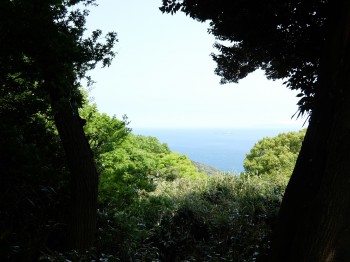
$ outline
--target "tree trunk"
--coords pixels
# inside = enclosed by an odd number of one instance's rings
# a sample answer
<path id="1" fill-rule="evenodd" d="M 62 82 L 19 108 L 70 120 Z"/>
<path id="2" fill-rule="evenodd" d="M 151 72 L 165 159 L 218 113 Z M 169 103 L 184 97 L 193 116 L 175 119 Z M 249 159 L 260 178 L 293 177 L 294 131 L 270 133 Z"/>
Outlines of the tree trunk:
<path id="1" fill-rule="evenodd" d="M 70 235 L 69 243 L 71 248 L 80 251 L 85 251 L 93 246 L 96 232 L 97 210 L 98 175 L 91 150 L 87 139 L 84 133 L 82 123 L 78 114 L 75 114 L 69 102 L 62 102 L 63 98 L 58 102 L 52 104 L 55 122 L 66 154 L 68 165 L 71 175 L 71 187 L 72 197 Z"/>
<path id="2" fill-rule="evenodd" d="M 306 261 L 310 262 L 335 261 L 350 261 L 350 228 L 349 224 L 350 218 L 350 80 L 350 1 L 342 0 L 334 4 L 330 10 L 329 24 L 328 28 L 329 32 L 324 50 L 324 56 L 321 61 L 321 70 L 319 76 L 319 84 L 316 96 L 316 104 L 312 114 L 310 124 L 292 176 L 285 193 L 280 212 L 278 225 L 275 230 L 272 245 L 271 261 Z"/>

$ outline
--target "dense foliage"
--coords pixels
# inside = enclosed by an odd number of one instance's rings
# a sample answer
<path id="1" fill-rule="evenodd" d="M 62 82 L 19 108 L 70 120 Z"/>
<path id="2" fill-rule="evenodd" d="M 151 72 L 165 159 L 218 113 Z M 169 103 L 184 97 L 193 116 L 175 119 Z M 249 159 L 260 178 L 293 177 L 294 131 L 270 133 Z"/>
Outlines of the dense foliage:
<path id="1" fill-rule="evenodd" d="M 71 107 L 75 110 L 80 106 L 82 101 L 79 89 L 80 85 L 79 81 L 84 77 L 89 78 L 87 72 L 95 67 L 100 61 L 103 66 L 108 66 L 115 54 L 112 49 L 116 41 L 116 32 L 107 33 L 103 38 L 101 30 L 93 31 L 91 37 L 84 38 L 85 26 L 85 20 L 89 11 L 75 7 L 79 3 L 82 7 L 93 4 L 94 0 L 49 0 L 24 1 L 20 0 L 7 0 L 2 2 L 0 12 L 0 31 L 1 35 L 0 48 L 0 73 L 1 97 L 27 96 L 27 101 L 31 100 L 35 102 L 25 109 L 34 112 L 41 112 L 54 100 L 63 96 L 69 102 Z M 64 101 L 60 101 L 63 107 Z"/>
<path id="2" fill-rule="evenodd" d="M 171 151 L 166 144 L 162 144 L 155 137 L 146 137 L 132 134 L 127 126 L 127 118 L 122 121 L 98 112 L 96 106 L 86 103 L 80 113 L 87 121 L 84 128 L 93 150 L 100 174 L 100 186 L 98 216 L 98 238 L 95 245 L 97 249 L 86 255 L 86 259 L 104 259 L 110 261 L 252 261 L 259 258 L 263 259 L 269 253 L 269 239 L 287 179 L 283 176 L 259 177 L 246 174 L 238 176 L 223 173 L 210 176 L 200 172 L 186 156 Z M 35 114 L 27 117 L 23 124 L 17 121 L 15 133 L 2 128 L 2 135 L 8 137 L 1 142 L 8 147 L 17 145 L 14 141 L 21 141 L 12 151 L 11 161 L 7 167 L 11 175 L 3 182 L 7 203 L 2 203 L 2 230 L 1 243 L 3 260 L 31 261 L 39 258 L 45 261 L 58 261 L 66 259 L 82 259 L 81 254 L 73 252 L 66 252 L 62 241 L 66 232 L 67 217 L 69 182 L 64 156 L 55 128 L 50 117 L 44 114 Z"/>
<path id="3" fill-rule="evenodd" d="M 250 261 L 258 258 L 263 259 L 269 253 L 269 241 L 271 232 L 286 183 L 288 179 L 284 176 L 259 177 L 247 175 L 235 176 L 223 173 L 211 176 L 199 172 L 187 157 L 170 151 L 166 144 L 162 144 L 155 138 L 136 135 L 129 133 L 121 140 L 117 139 L 112 146 L 97 156 L 97 161 L 101 162 L 99 222 L 99 236 L 101 252 L 119 260 L 152 261 Z M 85 126 L 89 138 L 89 130 L 105 130 L 101 122 L 92 121 Z M 113 122 L 121 122 L 117 119 L 108 118 Z M 97 115 L 109 117 L 96 111 Z M 90 105 L 83 110 L 89 111 Z"/>
<path id="4" fill-rule="evenodd" d="M 247 173 L 257 175 L 282 175 L 290 177 L 292 173 L 303 142 L 306 130 L 304 130 L 297 132 L 282 133 L 275 137 L 266 137 L 256 143 L 247 155 L 244 161 L 244 168 Z"/>
<path id="5" fill-rule="evenodd" d="M 70 219 L 66 224 L 69 228 L 69 233 L 66 241 L 71 248 L 82 250 L 88 249 L 93 245 L 97 218 L 96 214 L 98 182 L 98 175 L 88 142 L 83 131 L 82 122 L 78 114 L 78 109 L 81 105 L 82 97 L 79 90 L 80 82 L 83 77 L 89 79 L 87 72 L 95 67 L 99 62 L 104 66 L 108 66 L 114 56 L 113 46 L 116 41 L 116 33 L 108 33 L 102 38 L 102 32 L 98 30 L 93 31 L 90 37 L 86 37 L 85 18 L 88 13 L 83 7 L 93 4 L 94 0 L 35 0 L 31 1 L 15 0 L 5 0 L 1 2 L 0 17 L 0 94 L 5 98 L 3 102 L 4 112 L 12 106 L 18 107 L 19 123 L 13 123 L 11 127 L 22 125 L 21 120 L 27 122 L 36 121 L 36 115 L 46 115 L 53 122 L 63 148 L 66 167 L 70 176 L 69 183 L 71 184 L 69 209 Z M 11 157 L 5 146 L 0 154 L 0 162 L 9 162 L 4 158 Z M 10 175 L 5 171 L 4 176 Z M 26 106 L 19 104 L 26 102 Z M 20 130 L 13 130 L 14 134 Z M 12 116 L 4 116 L 8 119 Z"/>
<path id="6" fill-rule="evenodd" d="M 161 144 L 155 137 L 146 137 L 130 133 L 125 123 L 98 112 L 95 106 L 88 105 L 82 110 L 81 115 L 93 116 L 86 124 L 85 129 L 92 145 L 97 144 L 95 140 L 102 141 L 106 129 L 114 123 L 117 127 L 108 138 L 118 138 L 113 141 L 109 140 L 99 144 L 99 148 L 106 148 L 95 155 L 101 171 L 100 182 L 99 213 L 99 248 L 103 254 L 108 254 L 111 259 L 147 261 L 250 261 L 258 258 L 265 259 L 269 251 L 269 238 L 288 177 L 282 176 L 258 177 L 247 174 L 236 176 L 222 173 L 211 176 L 199 172 L 187 157 L 170 151 L 166 144 Z M 95 146 L 92 147 L 96 153 Z"/>
<path id="7" fill-rule="evenodd" d="M 0 209 L 0 229 L 1 233 L 0 240 L 0 261 L 35 261 L 40 251 L 48 249 L 62 250 L 65 246 L 61 241 L 67 232 L 67 215 L 69 207 L 69 177 L 64 153 L 48 109 L 46 103 L 28 91 L 23 93 L 5 92 L 1 95 L 0 112 L 0 161 L 1 177 L 0 190 L 1 194 Z"/>

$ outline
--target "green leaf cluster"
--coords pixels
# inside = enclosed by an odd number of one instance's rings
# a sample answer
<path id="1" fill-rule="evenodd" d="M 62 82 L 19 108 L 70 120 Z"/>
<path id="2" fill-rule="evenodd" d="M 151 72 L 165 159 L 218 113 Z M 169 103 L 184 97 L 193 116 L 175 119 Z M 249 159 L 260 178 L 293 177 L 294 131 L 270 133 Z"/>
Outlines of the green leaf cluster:
<path id="1" fill-rule="evenodd" d="M 252 175 L 278 175 L 291 176 L 305 136 L 306 129 L 296 132 L 282 133 L 275 137 L 266 137 L 257 142 L 246 156 L 244 163 L 245 172 Z"/>
<path id="2" fill-rule="evenodd" d="M 80 110 L 80 114 L 86 121 L 84 128 L 95 157 L 100 173 L 100 199 L 103 203 L 109 201 L 109 206 L 113 202 L 113 206 L 124 207 L 129 205 L 136 199 L 143 194 L 154 190 L 157 184 L 161 184 L 165 181 L 172 181 L 178 178 L 183 177 L 195 178 L 197 176 L 201 176 L 196 168 L 188 157 L 171 151 L 165 143 L 160 143 L 157 138 L 148 136 L 135 135 L 131 133 L 131 129 L 127 127 L 128 122 L 126 117 L 121 121 L 113 117 L 98 112 L 96 105 L 85 103 L 84 107 Z"/>

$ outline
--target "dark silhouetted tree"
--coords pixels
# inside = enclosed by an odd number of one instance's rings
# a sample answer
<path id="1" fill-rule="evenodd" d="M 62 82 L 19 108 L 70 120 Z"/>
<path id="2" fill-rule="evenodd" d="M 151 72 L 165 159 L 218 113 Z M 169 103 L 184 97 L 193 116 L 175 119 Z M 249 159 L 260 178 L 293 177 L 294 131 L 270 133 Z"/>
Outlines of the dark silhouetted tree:
<path id="1" fill-rule="evenodd" d="M 49 106 L 63 146 L 71 176 L 71 187 L 72 197 L 71 201 L 70 248 L 81 250 L 86 250 L 93 246 L 97 216 L 96 211 L 97 205 L 98 175 L 91 150 L 83 131 L 83 122 L 79 116 L 78 109 L 81 105 L 81 95 L 78 88 L 80 79 L 87 77 L 87 71 L 94 68 L 98 62 L 102 62 L 103 66 L 109 65 L 114 55 L 112 48 L 116 40 L 116 33 L 110 33 L 105 36 L 103 42 L 99 42 L 102 33 L 98 30 L 93 32 L 90 38 L 84 38 L 86 11 L 76 8 L 77 3 L 81 8 L 85 5 L 93 4 L 94 0 L 35 0 L 31 1 L 23 0 L 6 0 L 1 2 L 0 15 L 0 87 L 5 94 L 26 92 L 42 100 Z"/>

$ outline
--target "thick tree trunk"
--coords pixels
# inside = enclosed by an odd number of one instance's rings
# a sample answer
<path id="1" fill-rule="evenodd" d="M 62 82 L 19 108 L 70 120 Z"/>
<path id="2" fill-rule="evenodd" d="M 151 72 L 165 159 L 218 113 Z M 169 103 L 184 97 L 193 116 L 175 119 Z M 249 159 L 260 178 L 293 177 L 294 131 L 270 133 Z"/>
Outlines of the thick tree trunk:
<path id="1" fill-rule="evenodd" d="M 62 102 L 53 103 L 54 117 L 55 121 L 62 143 L 64 147 L 71 175 L 72 195 L 72 207 L 69 243 L 71 248 L 81 251 L 87 250 L 93 246 L 96 232 L 97 212 L 98 175 L 93 158 L 92 152 L 83 130 L 83 126 L 79 115 L 75 114 L 69 103 Z"/>
<path id="2" fill-rule="evenodd" d="M 349 224 L 350 218 L 350 85 L 350 2 L 345 0 L 335 2 L 331 12 L 328 38 L 326 42 L 324 57 L 321 61 L 321 69 L 319 77 L 319 87 L 316 99 L 316 103 L 305 139 L 294 171 L 284 197 L 280 212 L 278 225 L 273 238 L 272 247 L 271 261 L 306 261 L 310 262 L 335 261 L 350 261 L 350 228 Z"/>

